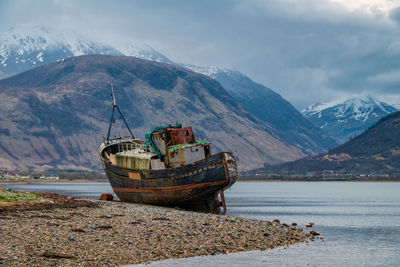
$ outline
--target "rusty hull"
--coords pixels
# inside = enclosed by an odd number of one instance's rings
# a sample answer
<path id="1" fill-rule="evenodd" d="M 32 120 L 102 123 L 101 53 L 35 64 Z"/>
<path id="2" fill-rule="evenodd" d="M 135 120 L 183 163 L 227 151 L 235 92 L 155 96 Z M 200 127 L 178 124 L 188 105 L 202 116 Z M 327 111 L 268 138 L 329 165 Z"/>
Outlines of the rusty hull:
<path id="1" fill-rule="evenodd" d="M 226 152 L 222 152 L 195 163 L 176 168 L 161 170 L 147 170 L 139 171 L 123 168 L 113 165 L 102 157 L 103 166 L 112 187 L 115 192 L 121 201 L 173 207 L 177 206 L 187 209 L 216 213 L 220 213 L 220 207 L 225 205 L 223 195 L 223 191 L 232 185 L 237 180 L 237 170 L 235 158 L 232 153 Z M 226 207 L 224 207 L 224 212 L 226 211 Z"/>

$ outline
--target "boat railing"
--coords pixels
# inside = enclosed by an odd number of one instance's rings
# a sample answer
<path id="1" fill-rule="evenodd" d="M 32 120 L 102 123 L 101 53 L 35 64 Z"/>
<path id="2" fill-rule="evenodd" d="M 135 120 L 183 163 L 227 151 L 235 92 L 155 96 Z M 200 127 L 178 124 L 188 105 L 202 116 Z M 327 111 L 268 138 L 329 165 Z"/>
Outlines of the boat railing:
<path id="1" fill-rule="evenodd" d="M 106 146 L 117 145 L 117 153 L 131 150 L 140 148 L 144 150 L 144 144 L 142 140 L 137 139 L 133 139 L 129 136 L 124 136 L 120 137 L 109 140 L 108 145 L 106 142 L 102 143 L 100 147 L 100 151 L 102 151 Z"/>
<path id="2" fill-rule="evenodd" d="M 132 150 L 140 148 L 143 148 L 143 145 L 131 142 L 120 142 L 117 144 L 118 148 L 118 152 L 123 152 Z"/>
<path id="3" fill-rule="evenodd" d="M 109 144 L 114 144 L 124 142 L 129 142 L 133 140 L 135 140 L 131 138 L 133 137 L 127 136 L 123 136 L 119 137 L 109 140 Z"/>

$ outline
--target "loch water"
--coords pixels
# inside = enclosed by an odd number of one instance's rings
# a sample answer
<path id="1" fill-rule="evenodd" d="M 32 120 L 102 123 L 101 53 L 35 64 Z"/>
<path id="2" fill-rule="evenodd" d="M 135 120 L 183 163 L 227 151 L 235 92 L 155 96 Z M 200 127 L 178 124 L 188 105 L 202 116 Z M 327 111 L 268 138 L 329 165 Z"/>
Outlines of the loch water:
<path id="1" fill-rule="evenodd" d="M 321 233 L 324 242 L 317 239 L 306 244 L 299 244 L 284 248 L 275 249 L 268 251 L 254 251 L 231 254 L 168 260 L 160 262 L 154 262 L 147 266 L 295 266 L 400 266 L 400 183 L 393 182 L 239 182 L 225 192 L 228 209 L 228 215 L 265 220 L 277 219 L 288 224 L 295 222 L 304 227 L 305 223 L 314 222 L 313 229 Z M 46 184 L 0 185 L 4 187 L 11 187 L 15 189 L 39 191 L 48 191 L 77 197 L 96 198 L 102 193 L 113 192 L 108 183 L 54 183 Z"/>

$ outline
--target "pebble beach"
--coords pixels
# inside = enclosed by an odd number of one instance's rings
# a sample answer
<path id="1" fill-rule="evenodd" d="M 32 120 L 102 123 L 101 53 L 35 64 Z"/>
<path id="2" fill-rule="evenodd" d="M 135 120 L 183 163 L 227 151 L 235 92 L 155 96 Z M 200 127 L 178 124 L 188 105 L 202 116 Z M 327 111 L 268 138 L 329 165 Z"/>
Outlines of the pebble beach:
<path id="1" fill-rule="evenodd" d="M 130 264 L 145 263 L 172 258 L 183 258 L 196 256 L 222 254 L 253 250 L 265 250 L 281 247 L 285 247 L 300 242 L 305 242 L 310 238 L 310 234 L 305 232 L 294 224 L 281 224 L 278 220 L 273 222 L 210 214 L 192 212 L 174 209 L 139 205 L 126 203 L 89 200 L 83 203 L 80 199 L 81 204 L 75 207 L 71 204 L 61 207 L 46 207 L 46 209 L 35 208 L 26 210 L 22 209 L 0 209 L 0 266 L 117 266 Z"/>

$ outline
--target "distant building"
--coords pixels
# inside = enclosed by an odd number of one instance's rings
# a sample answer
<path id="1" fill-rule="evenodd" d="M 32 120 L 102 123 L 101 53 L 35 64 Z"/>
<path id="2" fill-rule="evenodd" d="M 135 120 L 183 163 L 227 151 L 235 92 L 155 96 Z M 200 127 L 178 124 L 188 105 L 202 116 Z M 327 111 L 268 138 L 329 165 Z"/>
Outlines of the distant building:
<path id="1" fill-rule="evenodd" d="M 47 175 L 46 179 L 57 180 L 59 179 L 59 175 L 55 174 L 50 174 L 48 175 Z"/>
<path id="2" fill-rule="evenodd" d="M 7 180 L 14 179 L 14 176 L 11 175 L 7 173 L 8 174 L 3 175 L 3 179 L 9 179 Z"/>

